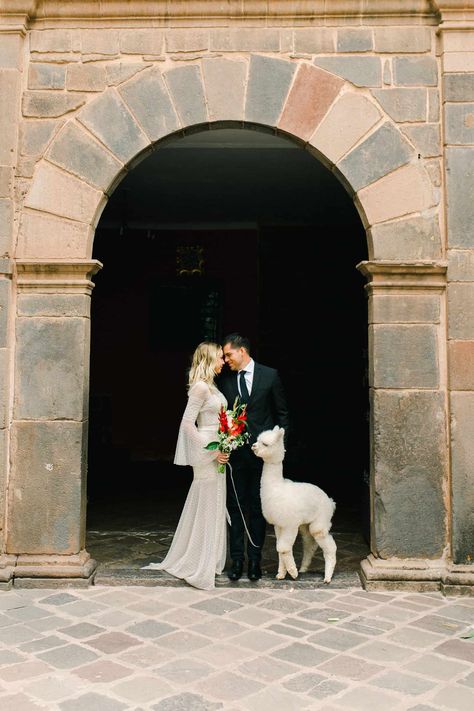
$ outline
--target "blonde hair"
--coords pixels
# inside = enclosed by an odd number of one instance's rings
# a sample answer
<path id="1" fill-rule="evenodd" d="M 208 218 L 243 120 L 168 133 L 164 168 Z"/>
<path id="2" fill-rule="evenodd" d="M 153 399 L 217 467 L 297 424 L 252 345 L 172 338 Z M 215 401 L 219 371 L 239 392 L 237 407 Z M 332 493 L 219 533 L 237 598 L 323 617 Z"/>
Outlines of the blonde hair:
<path id="1" fill-rule="evenodd" d="M 213 384 L 215 376 L 215 367 L 218 354 L 223 348 L 218 344 L 211 342 L 202 342 L 197 347 L 194 352 L 188 378 L 188 389 L 198 381 L 204 381 L 210 385 Z"/>

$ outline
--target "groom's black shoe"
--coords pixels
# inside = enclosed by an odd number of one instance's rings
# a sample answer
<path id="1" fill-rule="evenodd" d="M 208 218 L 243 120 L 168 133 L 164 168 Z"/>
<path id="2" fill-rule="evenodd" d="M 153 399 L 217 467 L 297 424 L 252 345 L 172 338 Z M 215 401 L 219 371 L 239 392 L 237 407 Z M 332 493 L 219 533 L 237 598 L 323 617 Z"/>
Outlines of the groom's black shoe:
<path id="1" fill-rule="evenodd" d="M 232 581 L 236 581 L 240 579 L 242 575 L 243 571 L 243 561 L 237 560 L 232 562 L 232 566 L 230 571 L 228 573 L 228 578 Z"/>
<path id="2" fill-rule="evenodd" d="M 251 559 L 248 563 L 248 579 L 252 581 L 257 581 L 262 577 L 262 573 L 259 561 L 251 561 Z"/>

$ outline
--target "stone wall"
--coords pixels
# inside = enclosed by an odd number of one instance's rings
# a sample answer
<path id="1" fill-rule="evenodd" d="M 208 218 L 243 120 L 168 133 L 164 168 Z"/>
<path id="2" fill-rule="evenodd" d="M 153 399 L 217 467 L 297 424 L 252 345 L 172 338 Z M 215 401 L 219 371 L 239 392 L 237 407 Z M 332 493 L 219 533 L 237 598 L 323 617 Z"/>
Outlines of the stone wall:
<path id="1" fill-rule="evenodd" d="M 447 192 L 448 305 L 449 312 L 448 327 L 450 406 L 451 418 L 453 556 L 455 563 L 470 564 L 474 557 L 474 490 L 473 483 L 474 461 L 474 212 L 474 32 L 454 29 L 443 33 L 443 97 Z"/>
<path id="2" fill-rule="evenodd" d="M 0 51 L 0 84 L 7 97 L 0 158 L 1 263 L 6 266 L 0 278 L 0 324 L 10 324 L 1 330 L 0 365 L 4 373 L 0 449 L 0 501 L 9 481 L 7 555 L 49 555 L 49 570 L 64 570 L 51 556 L 80 556 L 84 543 L 84 466 L 87 436 L 87 378 L 89 277 L 98 266 L 90 262 L 95 225 L 114 186 L 157 142 L 173 134 L 216 125 L 258 126 L 292 136 L 334 172 L 352 195 L 368 235 L 369 262 L 361 267 L 369 279 L 370 382 L 372 397 L 372 567 L 365 570 L 365 581 L 408 577 L 401 564 L 377 573 L 377 560 L 415 560 L 412 580 L 440 580 L 453 551 L 455 564 L 470 563 L 472 538 L 472 469 L 474 334 L 474 290 L 472 186 L 474 34 L 460 32 L 458 22 L 466 22 L 466 3 L 397 2 L 366 2 L 260 3 L 154 3 L 154 17 L 146 2 L 104 4 L 84 2 L 37 2 L 21 22 L 6 12 L 2 18 L 6 41 Z M 449 236 L 448 312 L 445 299 L 446 216 Z M 66 447 L 71 453 L 69 468 L 54 467 Z M 82 558 L 72 562 L 78 576 L 91 569 Z M 449 470 L 449 413 L 452 418 L 452 479 Z M 16 334 L 14 399 L 11 351 Z M 446 142 L 447 202 L 445 196 L 443 137 Z M 17 276 L 13 293 L 10 276 L 12 256 Z M 458 30 L 447 30 L 453 16 Z M 54 526 L 47 525 L 54 510 Z M 442 15 L 444 4 L 452 14 Z M 13 431 L 11 447 L 6 433 Z"/>

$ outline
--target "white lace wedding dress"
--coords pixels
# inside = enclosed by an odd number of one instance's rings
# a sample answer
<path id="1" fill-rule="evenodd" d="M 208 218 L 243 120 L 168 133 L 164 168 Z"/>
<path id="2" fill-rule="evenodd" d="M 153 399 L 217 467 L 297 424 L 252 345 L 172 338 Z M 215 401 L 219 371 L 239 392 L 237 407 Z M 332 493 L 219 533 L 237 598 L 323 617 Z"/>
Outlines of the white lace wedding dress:
<path id="1" fill-rule="evenodd" d="M 143 569 L 164 570 L 198 588 L 207 590 L 215 588 L 215 575 L 222 572 L 226 559 L 226 475 L 217 471 L 216 452 L 204 449 L 205 445 L 217 439 L 218 415 L 221 405 L 227 406 L 226 398 L 214 387 L 198 380 L 189 390 L 187 405 L 180 425 L 174 463 L 180 465 L 191 465 L 193 469 L 193 479 L 168 553 L 162 563 L 151 563 Z"/>

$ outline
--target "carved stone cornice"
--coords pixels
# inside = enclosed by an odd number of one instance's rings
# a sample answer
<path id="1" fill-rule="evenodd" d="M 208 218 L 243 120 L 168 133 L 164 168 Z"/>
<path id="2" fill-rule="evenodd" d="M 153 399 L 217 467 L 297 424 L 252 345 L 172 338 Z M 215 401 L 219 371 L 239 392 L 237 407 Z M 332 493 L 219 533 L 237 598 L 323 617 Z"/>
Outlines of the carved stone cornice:
<path id="1" fill-rule="evenodd" d="M 108 0 L 102 3 L 95 0 L 0 0 L 0 17 L 24 16 L 26 22 L 57 22 L 82 19 L 94 21 L 127 19 L 136 21 L 142 19 L 167 21 L 178 20 L 189 22 L 201 18 L 220 20 L 291 19 L 304 20 L 313 20 L 317 18 L 367 18 L 390 17 L 394 22 L 398 18 L 436 18 L 437 11 L 432 0 L 227 0 L 223 2 L 219 0 Z"/>
<path id="2" fill-rule="evenodd" d="M 436 291 L 442 291 L 446 288 L 447 268 L 447 262 L 429 262 L 425 261 L 415 262 L 373 261 L 362 261 L 356 267 L 367 279 L 366 290 L 370 293 L 376 291 L 401 291 L 405 290 Z"/>
<path id="3" fill-rule="evenodd" d="M 474 0 L 432 0 L 432 3 L 439 15 L 440 19 L 440 29 L 444 30 L 457 29 L 469 29 L 474 28 Z"/>
<path id="4" fill-rule="evenodd" d="M 0 33 L 18 33 L 25 36 L 29 24 L 30 18 L 34 17 L 37 10 L 38 0 L 0 0 Z"/>
<path id="5" fill-rule="evenodd" d="M 102 268 L 102 264 L 97 260 L 58 260 L 52 261 L 30 260 L 19 260 L 15 263 L 17 287 L 19 292 L 68 293 L 77 293 L 90 294 L 94 286 L 90 278 Z"/>

